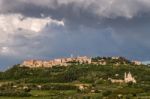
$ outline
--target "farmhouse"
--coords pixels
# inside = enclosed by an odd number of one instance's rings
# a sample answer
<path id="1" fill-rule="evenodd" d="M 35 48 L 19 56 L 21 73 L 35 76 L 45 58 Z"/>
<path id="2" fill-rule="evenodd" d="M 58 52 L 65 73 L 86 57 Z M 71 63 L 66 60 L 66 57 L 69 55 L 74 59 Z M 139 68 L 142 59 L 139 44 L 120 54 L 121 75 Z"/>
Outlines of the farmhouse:
<path id="1" fill-rule="evenodd" d="M 136 80 L 135 79 L 129 71 L 128 75 L 125 71 L 124 76 L 124 80 L 120 79 L 116 79 L 108 78 L 108 80 L 109 80 L 113 83 L 130 83 L 128 82 L 136 83 Z"/>

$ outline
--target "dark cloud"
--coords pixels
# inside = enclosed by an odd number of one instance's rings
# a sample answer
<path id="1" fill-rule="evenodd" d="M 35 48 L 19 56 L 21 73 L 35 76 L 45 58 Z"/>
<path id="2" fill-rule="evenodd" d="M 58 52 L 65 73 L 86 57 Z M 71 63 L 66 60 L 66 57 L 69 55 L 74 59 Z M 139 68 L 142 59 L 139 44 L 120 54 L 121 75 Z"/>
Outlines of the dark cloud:
<path id="1" fill-rule="evenodd" d="M 150 2 L 147 0 L 124 0 L 126 1 L 120 0 L 88 0 L 90 1 L 84 0 L 29 0 L 31 1 L 23 0 L 0 0 L 1 9 L 0 12 L 2 15 L 19 14 L 23 15 L 25 19 L 26 18 L 37 18 L 42 19 L 47 17 L 51 17 L 51 18 L 59 21 L 63 20 L 66 26 L 59 26 L 55 24 L 46 27 L 42 30 L 38 36 L 31 38 L 26 37 L 24 34 L 32 31 L 16 31 L 15 35 L 13 35 L 13 43 L 2 43 L 0 47 L 4 46 L 8 47 L 16 52 L 18 52 L 16 57 L 18 58 L 11 60 L 9 57 L 9 64 L 15 62 L 13 63 L 19 62 L 22 60 L 30 58 L 47 59 L 59 57 L 65 57 L 71 55 L 69 54 L 74 54 L 75 56 L 79 55 L 98 56 L 96 55 L 105 56 L 124 56 L 133 59 L 146 60 L 150 60 L 149 52 L 150 48 L 149 44 L 150 40 L 149 41 L 150 33 L 149 35 L 150 30 L 149 25 L 150 27 Z M 4 60 L 9 56 L 1 56 L 0 61 L 3 66 L 6 65 Z M 45 16 L 41 16 L 42 13 Z"/>

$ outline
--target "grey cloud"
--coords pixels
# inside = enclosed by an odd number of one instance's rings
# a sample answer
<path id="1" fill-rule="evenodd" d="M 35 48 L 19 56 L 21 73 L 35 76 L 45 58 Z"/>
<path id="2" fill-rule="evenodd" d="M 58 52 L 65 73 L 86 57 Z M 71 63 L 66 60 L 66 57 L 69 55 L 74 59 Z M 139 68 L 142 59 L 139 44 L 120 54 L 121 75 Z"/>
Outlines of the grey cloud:
<path id="1" fill-rule="evenodd" d="M 124 0 L 98 0 L 100 1 L 94 0 L 41 0 L 29 0 L 31 1 L 23 0 L 0 0 L 2 1 L 1 6 L 2 4 L 2 10 L 4 10 L 4 12 L 11 11 L 15 11 L 13 12 L 20 10 L 30 9 L 31 11 L 29 12 L 31 12 L 37 9 L 36 8 L 39 10 L 45 9 L 58 11 L 58 9 L 62 12 L 64 12 L 61 14 L 67 14 L 67 11 L 71 9 L 68 8 L 71 8 L 72 12 L 76 14 L 80 14 L 81 9 L 82 10 L 85 12 L 89 12 L 100 17 L 113 18 L 118 17 L 122 17 L 131 18 L 135 16 L 139 13 L 142 13 L 149 12 L 150 10 L 149 11 L 150 6 L 150 2 L 147 0 Z"/>
<path id="2" fill-rule="evenodd" d="M 147 0 L 101 0 L 97 1 L 97 0 L 53 0 L 43 0 L 45 1 L 37 0 L 32 0 L 28 1 L 24 0 L 1 0 L 2 2 L 2 11 L 6 13 L 19 13 L 23 14 L 28 17 L 41 17 L 41 13 L 42 13 L 46 16 L 50 16 L 54 19 L 56 19 L 60 20 L 64 19 L 67 25 L 71 27 L 68 27 L 72 29 L 81 25 L 85 25 L 89 27 L 102 27 L 105 21 L 103 20 L 118 20 L 118 18 L 133 19 L 131 18 L 136 17 L 144 14 L 145 13 L 149 13 L 150 9 L 150 2 Z"/>
<path id="3" fill-rule="evenodd" d="M 0 14 L 20 13 L 26 17 L 36 17 L 41 18 L 41 12 L 46 16 L 44 17 L 51 16 L 53 19 L 62 20 L 62 18 L 65 23 L 65 27 L 61 27 L 53 25 L 54 26 L 47 27 L 41 31 L 41 35 L 34 38 L 28 38 L 20 34 L 23 32 L 17 31 L 16 35 L 13 36 L 14 42 L 9 45 L 6 43 L 0 46 L 8 45 L 12 49 L 20 53 L 17 58 L 10 62 L 11 63 L 21 62 L 21 60 L 31 58 L 47 59 L 65 56 L 69 56 L 71 54 L 77 55 L 81 55 L 98 56 L 96 55 L 105 56 L 125 56 L 132 59 L 146 60 L 150 60 L 149 53 L 150 48 L 149 44 L 150 40 L 149 41 L 150 33 L 149 35 L 150 29 L 149 30 L 150 22 L 149 16 L 150 8 L 150 0 L 29 0 L 31 1 L 25 0 L 0 0 L 1 7 Z M 1 55 L 0 62 L 8 58 L 6 55 L 3 59 Z M 22 31 L 25 32 L 30 32 L 28 31 Z M 9 61 L 12 59 L 10 57 Z"/>

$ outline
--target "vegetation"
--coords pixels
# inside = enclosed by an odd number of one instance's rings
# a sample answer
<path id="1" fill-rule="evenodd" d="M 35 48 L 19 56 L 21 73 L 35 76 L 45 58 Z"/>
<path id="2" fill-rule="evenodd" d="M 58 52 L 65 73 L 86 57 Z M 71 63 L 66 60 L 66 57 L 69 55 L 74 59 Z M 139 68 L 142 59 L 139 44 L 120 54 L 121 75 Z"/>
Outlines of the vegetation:
<path id="1" fill-rule="evenodd" d="M 19 67 L 19 65 L 16 65 L 9 69 L 4 72 L 0 72 L 0 99 L 39 99 L 47 99 L 51 98 L 55 99 L 76 98 L 80 97 L 84 99 L 100 99 L 105 97 L 109 99 L 124 98 L 124 99 L 129 98 L 146 98 L 146 99 L 150 98 L 150 67 L 143 65 L 140 66 L 134 65 L 128 61 L 123 58 L 118 61 L 123 64 L 117 66 L 113 65 L 111 65 L 117 61 L 107 58 L 107 60 L 110 64 L 106 65 L 78 64 L 74 64 L 70 66 L 66 67 L 61 66 L 57 66 L 50 68 L 33 68 Z M 124 73 L 129 71 L 131 72 L 137 81 L 137 83 L 136 84 L 130 83 L 111 83 L 107 78 L 122 79 L 124 78 Z M 92 60 L 97 61 L 98 61 L 99 57 Z M 124 64 L 124 62 L 128 63 L 129 64 Z M 80 88 L 82 85 L 82 89 Z"/>

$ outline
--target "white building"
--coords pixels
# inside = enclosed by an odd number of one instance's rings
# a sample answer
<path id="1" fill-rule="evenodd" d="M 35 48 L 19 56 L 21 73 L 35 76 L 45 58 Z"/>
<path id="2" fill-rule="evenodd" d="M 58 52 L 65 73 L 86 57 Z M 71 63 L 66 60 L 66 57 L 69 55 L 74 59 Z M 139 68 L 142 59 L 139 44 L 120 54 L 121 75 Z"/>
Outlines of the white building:
<path id="1" fill-rule="evenodd" d="M 132 75 L 129 71 L 128 75 L 125 71 L 124 78 L 125 83 L 131 82 L 136 83 L 136 81 L 134 77 L 132 77 Z"/>
<path id="2" fill-rule="evenodd" d="M 142 62 L 138 61 L 132 61 L 132 63 L 134 63 L 136 65 L 142 65 Z"/>

